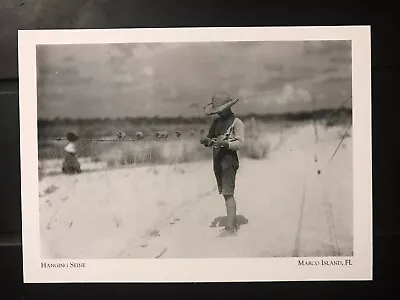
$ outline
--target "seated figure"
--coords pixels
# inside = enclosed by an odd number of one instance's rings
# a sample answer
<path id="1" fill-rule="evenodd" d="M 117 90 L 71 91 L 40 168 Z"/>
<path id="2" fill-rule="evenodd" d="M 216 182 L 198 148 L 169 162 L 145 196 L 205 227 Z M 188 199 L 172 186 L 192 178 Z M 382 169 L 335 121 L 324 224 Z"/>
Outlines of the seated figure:
<path id="1" fill-rule="evenodd" d="M 81 173 L 81 167 L 76 154 L 76 144 L 75 144 L 78 139 L 77 135 L 71 132 L 70 131 L 67 135 L 67 139 L 69 142 L 68 144 L 64 149 L 65 154 L 63 163 L 62 167 L 62 171 L 64 174 L 68 174 L 68 175 Z"/>

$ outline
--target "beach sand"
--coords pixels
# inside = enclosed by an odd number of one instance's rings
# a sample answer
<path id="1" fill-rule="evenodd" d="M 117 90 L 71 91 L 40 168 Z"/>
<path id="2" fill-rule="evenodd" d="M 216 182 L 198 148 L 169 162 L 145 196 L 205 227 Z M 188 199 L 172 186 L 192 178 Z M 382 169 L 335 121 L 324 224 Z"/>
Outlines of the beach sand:
<path id="1" fill-rule="evenodd" d="M 46 176 L 40 181 L 40 217 L 41 251 L 43 258 L 198 258 L 263 257 L 322 256 L 352 255 L 353 245 L 352 150 L 352 137 L 347 137 L 328 166 L 328 162 L 339 143 L 343 127 L 324 128 L 319 126 L 319 143 L 315 143 L 313 125 L 309 124 L 289 131 L 282 142 L 278 135 L 270 136 L 273 150 L 268 158 L 261 160 L 241 159 L 237 180 L 236 194 L 238 219 L 241 224 L 237 236 L 224 238 L 217 237 L 226 222 L 225 200 L 217 193 L 211 161 L 155 166 L 133 166 L 111 170 L 97 170 L 71 176 L 62 175 Z"/>

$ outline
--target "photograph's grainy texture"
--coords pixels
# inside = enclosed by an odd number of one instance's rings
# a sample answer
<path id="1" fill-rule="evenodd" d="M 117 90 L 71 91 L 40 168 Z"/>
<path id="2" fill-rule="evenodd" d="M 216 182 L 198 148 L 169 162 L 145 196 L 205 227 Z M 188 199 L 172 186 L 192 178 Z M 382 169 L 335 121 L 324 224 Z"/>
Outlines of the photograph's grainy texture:
<path id="1" fill-rule="evenodd" d="M 296 41 L 128 43 L 36 45 L 40 228 L 40 254 L 43 259 L 167 258 L 234 258 L 353 256 L 353 220 L 352 41 L 316 40 L 312 41 Z"/>

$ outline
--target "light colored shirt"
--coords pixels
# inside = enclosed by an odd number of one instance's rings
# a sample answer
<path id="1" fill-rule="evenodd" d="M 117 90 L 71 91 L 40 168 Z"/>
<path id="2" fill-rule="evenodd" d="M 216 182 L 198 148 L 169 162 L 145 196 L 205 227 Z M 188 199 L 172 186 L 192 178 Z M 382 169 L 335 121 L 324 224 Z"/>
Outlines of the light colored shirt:
<path id="1" fill-rule="evenodd" d="M 71 143 L 68 144 L 64 149 L 66 152 L 71 153 L 76 153 L 76 148 L 75 144 L 71 142 Z"/>
<path id="2" fill-rule="evenodd" d="M 230 150 L 239 151 L 244 145 L 244 125 L 242 121 L 238 118 L 236 118 L 232 127 L 229 138 L 228 137 L 229 147 Z"/>
<path id="3" fill-rule="evenodd" d="M 232 114 L 224 119 L 220 117 L 215 120 L 214 121 L 211 126 L 207 137 L 211 139 L 214 138 L 222 138 L 229 142 L 229 149 L 235 151 L 239 151 L 244 145 L 244 125 L 242 121 L 234 115 Z M 209 147 L 211 145 L 211 141 L 208 144 Z"/>

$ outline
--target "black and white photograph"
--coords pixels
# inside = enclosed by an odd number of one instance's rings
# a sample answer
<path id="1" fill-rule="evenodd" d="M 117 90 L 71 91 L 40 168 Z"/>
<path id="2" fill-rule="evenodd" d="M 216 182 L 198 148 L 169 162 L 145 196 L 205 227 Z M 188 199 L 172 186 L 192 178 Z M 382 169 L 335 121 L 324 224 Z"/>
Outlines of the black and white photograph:
<path id="1" fill-rule="evenodd" d="M 371 227 L 370 170 L 369 127 L 369 49 L 368 28 L 349 28 L 349 34 L 340 26 L 338 30 L 307 29 L 297 38 L 300 28 L 279 32 L 266 28 L 257 29 L 272 38 L 256 38 L 256 29 L 247 35 L 243 29 L 235 36 L 235 28 L 206 31 L 201 29 L 155 30 L 128 31 L 109 30 L 101 33 L 96 30 L 54 32 L 40 31 L 20 34 L 20 70 L 27 66 L 21 81 L 21 172 L 30 186 L 23 195 L 24 258 L 30 265 L 31 280 L 66 276 L 77 280 L 111 278 L 107 271 L 113 263 L 115 272 L 122 265 L 125 269 L 116 277 L 141 281 L 135 262 L 147 270 L 158 263 L 171 269 L 178 259 L 183 273 L 185 261 L 196 260 L 205 273 L 211 272 L 216 258 L 234 267 L 235 261 L 254 259 L 243 272 L 221 280 L 239 280 L 259 264 L 258 274 L 274 261 L 274 267 L 253 279 L 286 280 L 369 278 L 371 265 Z M 185 275 L 153 275 L 158 280 L 183 280 Z M 107 263 L 102 271 L 89 265 Z M 225 274 L 222 265 L 216 274 Z M 29 47 L 23 48 L 22 35 Z M 288 259 L 283 268 L 277 264 Z M 302 273 L 304 277 L 292 278 Z"/>

